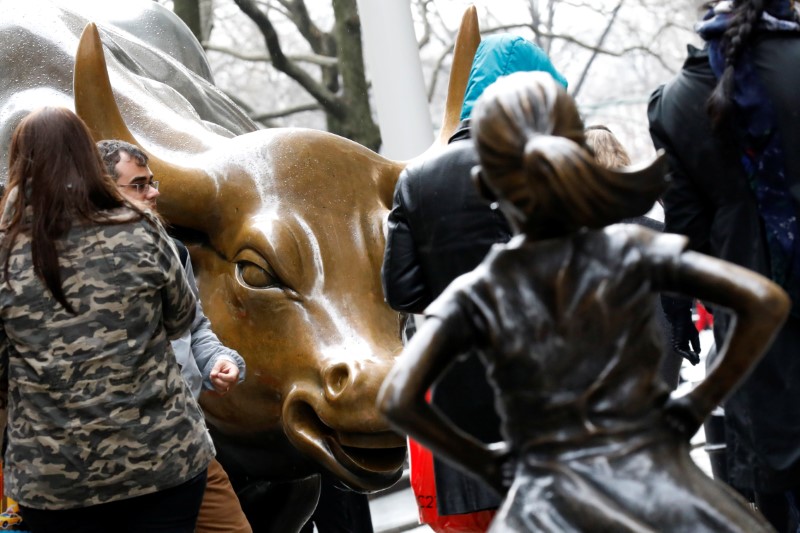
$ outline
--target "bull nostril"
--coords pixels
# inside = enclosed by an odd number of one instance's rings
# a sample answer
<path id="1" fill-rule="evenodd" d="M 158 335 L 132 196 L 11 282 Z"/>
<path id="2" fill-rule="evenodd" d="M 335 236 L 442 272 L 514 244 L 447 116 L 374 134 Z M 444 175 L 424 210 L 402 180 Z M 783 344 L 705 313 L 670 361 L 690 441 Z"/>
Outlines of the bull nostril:
<path id="1" fill-rule="evenodd" d="M 339 363 L 327 369 L 324 376 L 324 384 L 327 395 L 332 399 L 337 397 L 347 388 L 350 378 L 350 371 L 348 365 L 343 363 Z"/>

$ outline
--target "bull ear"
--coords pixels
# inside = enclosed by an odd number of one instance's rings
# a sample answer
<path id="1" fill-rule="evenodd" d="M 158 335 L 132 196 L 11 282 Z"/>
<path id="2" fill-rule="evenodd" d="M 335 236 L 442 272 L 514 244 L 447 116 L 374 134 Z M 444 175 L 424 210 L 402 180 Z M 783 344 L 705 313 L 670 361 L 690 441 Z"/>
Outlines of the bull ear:
<path id="1" fill-rule="evenodd" d="M 454 55 L 450 74 L 444 114 L 440 133 L 436 143 L 441 146 L 446 145 L 448 140 L 454 133 L 460 121 L 460 114 L 472 65 L 476 51 L 481 40 L 477 12 L 475 5 L 470 5 L 463 14 L 460 26 L 454 47 Z"/>
<path id="2" fill-rule="evenodd" d="M 75 110 L 88 126 L 95 141 L 110 139 L 124 140 L 141 147 L 125 123 L 116 102 L 111 86 L 99 32 L 95 24 L 90 22 L 84 29 L 80 39 L 76 55 L 73 84 Z M 145 149 L 149 157 L 149 166 L 162 185 L 160 189 L 162 193 L 158 202 L 160 214 L 173 224 L 206 232 L 215 222 L 211 207 L 215 205 L 216 185 L 213 179 L 200 169 L 184 167 L 161 160 L 150 151 Z"/>

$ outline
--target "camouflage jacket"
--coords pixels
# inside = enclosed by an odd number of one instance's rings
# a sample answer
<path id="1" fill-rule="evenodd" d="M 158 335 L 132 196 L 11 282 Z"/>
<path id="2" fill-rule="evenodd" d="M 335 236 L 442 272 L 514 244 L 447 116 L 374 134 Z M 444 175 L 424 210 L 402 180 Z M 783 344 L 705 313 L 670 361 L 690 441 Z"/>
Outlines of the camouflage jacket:
<path id="1" fill-rule="evenodd" d="M 22 231 L 10 251 L 9 276 L 0 283 L 0 372 L 8 370 L 8 441 L 4 469 L 6 493 L 24 506 L 43 509 L 65 509 L 83 507 L 155 492 L 183 483 L 204 470 L 215 453 L 199 408 L 182 379 L 167 337 L 177 337 L 193 322 L 196 302 L 169 237 L 153 218 L 130 221 L 131 212 L 122 208 L 110 214 L 128 222 L 109 225 L 77 224 L 57 243 L 64 294 L 78 314 L 72 316 L 53 297 L 33 271 L 29 233 Z"/>

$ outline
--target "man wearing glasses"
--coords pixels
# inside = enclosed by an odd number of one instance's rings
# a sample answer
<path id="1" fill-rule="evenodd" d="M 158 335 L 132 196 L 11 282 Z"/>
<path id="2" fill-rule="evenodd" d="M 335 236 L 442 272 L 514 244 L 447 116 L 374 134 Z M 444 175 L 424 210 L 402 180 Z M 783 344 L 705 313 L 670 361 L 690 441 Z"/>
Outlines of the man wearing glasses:
<path id="1" fill-rule="evenodd" d="M 107 170 L 124 196 L 138 203 L 143 203 L 152 210 L 156 210 L 156 200 L 160 194 L 158 190 L 159 182 L 153 179 L 153 174 L 148 165 L 148 156 L 137 147 L 124 141 L 104 140 L 97 144 Z"/>
<path id="2" fill-rule="evenodd" d="M 202 389 L 212 390 L 221 395 L 225 394 L 243 380 L 245 375 L 245 362 L 237 352 L 223 345 L 211 329 L 209 319 L 204 315 L 198 296 L 196 317 L 190 329 L 171 344 L 184 378 L 194 398 L 198 398 Z M 105 140 L 96 144 L 109 174 L 114 180 L 121 193 L 128 199 L 155 211 L 159 182 L 153 179 L 153 174 L 148 166 L 148 156 L 136 146 L 123 141 Z M 206 489 L 198 518 L 196 532 L 201 533 L 253 533 L 227 475 L 218 461 L 213 460 L 209 466 Z M 197 297 L 198 292 L 187 249 L 179 240 L 173 239 L 177 248 L 190 286 Z"/>

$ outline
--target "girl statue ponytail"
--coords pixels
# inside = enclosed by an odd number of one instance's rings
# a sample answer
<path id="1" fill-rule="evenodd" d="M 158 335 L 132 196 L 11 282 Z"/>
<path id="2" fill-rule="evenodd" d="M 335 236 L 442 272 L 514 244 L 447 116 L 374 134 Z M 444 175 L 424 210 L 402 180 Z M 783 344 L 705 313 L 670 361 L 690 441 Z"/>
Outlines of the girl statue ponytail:
<path id="1" fill-rule="evenodd" d="M 481 162 L 480 178 L 497 199 L 501 208 L 513 225 L 524 231 L 541 235 L 555 231 L 570 232 L 582 227 L 597 228 L 647 212 L 666 187 L 663 157 L 639 169 L 609 169 L 597 162 L 586 144 L 583 125 L 573 100 L 548 74 L 539 72 L 521 72 L 501 79 L 487 89 L 476 104 L 472 117 L 473 135 Z"/>

